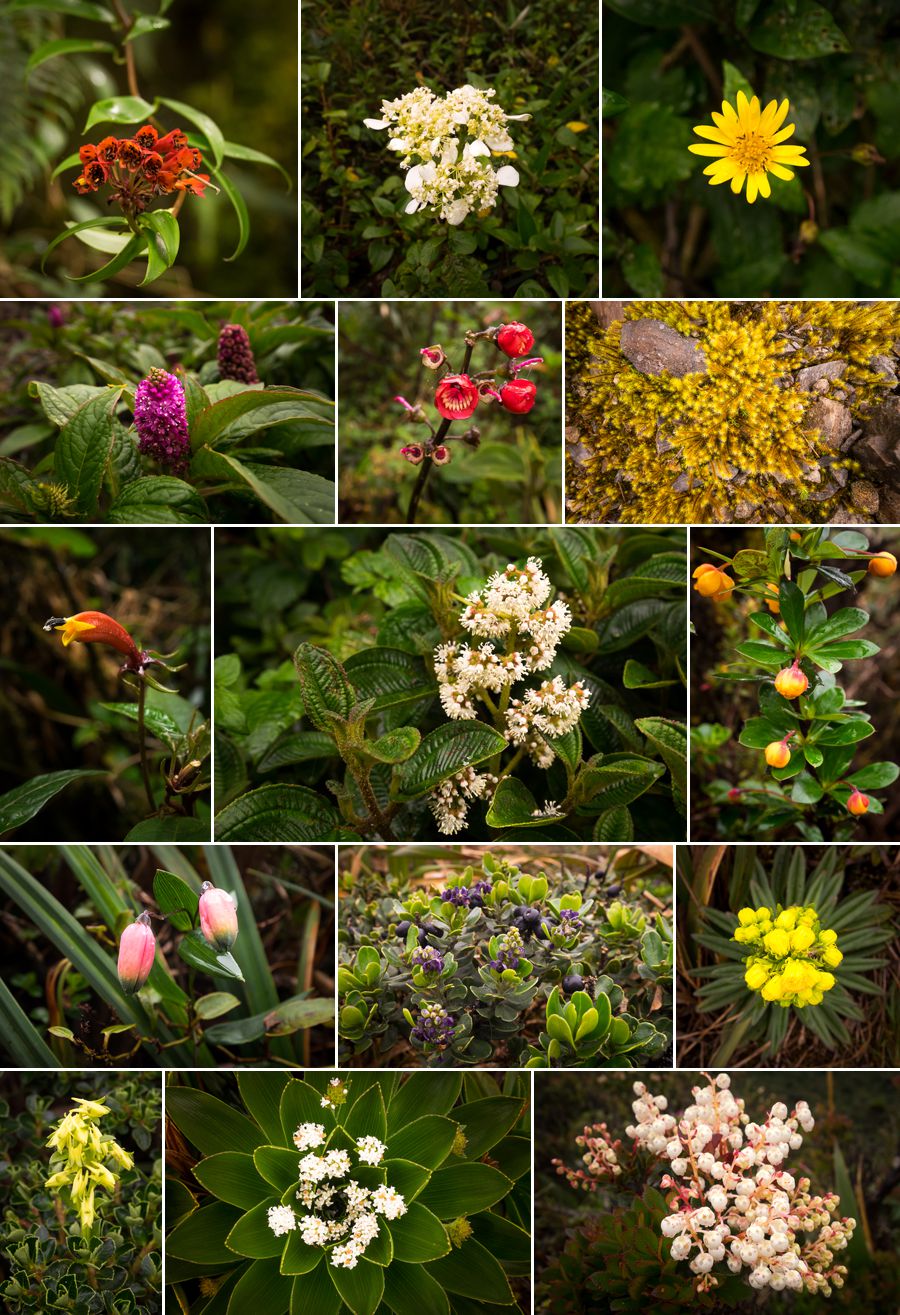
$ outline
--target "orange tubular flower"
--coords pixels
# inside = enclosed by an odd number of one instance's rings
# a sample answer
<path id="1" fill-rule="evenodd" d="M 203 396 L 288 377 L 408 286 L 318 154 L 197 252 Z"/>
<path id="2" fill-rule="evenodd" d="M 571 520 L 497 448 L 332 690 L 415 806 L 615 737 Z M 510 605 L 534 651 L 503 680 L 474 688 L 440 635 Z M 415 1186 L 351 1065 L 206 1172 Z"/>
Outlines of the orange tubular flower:
<path id="1" fill-rule="evenodd" d="M 778 672 L 774 680 L 775 689 L 786 699 L 797 698 L 807 690 L 809 682 L 807 677 L 800 667 L 796 659 L 791 666 L 783 669 Z"/>
<path id="2" fill-rule="evenodd" d="M 865 814 L 869 808 L 870 800 L 867 796 L 854 787 L 848 799 L 847 804 L 848 811 L 855 816 L 860 816 Z"/>
<path id="3" fill-rule="evenodd" d="M 694 589 L 703 596 L 716 600 L 727 597 L 734 586 L 734 581 L 726 574 L 724 569 L 717 567 L 710 563 L 703 563 L 692 573 L 695 581 Z"/>
<path id="4" fill-rule="evenodd" d="M 79 195 L 96 191 L 106 182 L 112 189 L 111 200 L 119 203 L 125 215 L 133 217 L 147 210 L 153 198 L 177 191 L 190 192 L 202 198 L 206 186 L 211 185 L 209 175 L 198 172 L 202 164 L 201 151 L 188 145 L 186 133 L 176 128 L 161 138 L 151 124 L 139 128 L 131 139 L 108 136 L 95 146 L 87 143 L 78 148 L 82 171 L 72 184 Z"/>
<path id="5" fill-rule="evenodd" d="M 132 669 L 139 669 L 142 663 L 143 655 L 128 632 L 110 616 L 102 612 L 85 611 L 66 618 L 50 617 L 43 628 L 47 632 L 61 630 L 63 646 L 67 647 L 74 642 L 106 644 L 124 655 L 128 661 L 125 665 Z"/>

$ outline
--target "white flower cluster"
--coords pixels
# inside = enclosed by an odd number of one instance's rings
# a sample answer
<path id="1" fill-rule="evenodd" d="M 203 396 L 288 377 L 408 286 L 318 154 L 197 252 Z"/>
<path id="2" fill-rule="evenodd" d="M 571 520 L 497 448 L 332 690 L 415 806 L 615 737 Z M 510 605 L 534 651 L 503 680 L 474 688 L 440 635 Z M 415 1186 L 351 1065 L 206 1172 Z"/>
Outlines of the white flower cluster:
<path id="1" fill-rule="evenodd" d="M 405 1199 L 392 1186 L 364 1187 L 349 1176 L 353 1165 L 347 1150 L 333 1149 L 317 1154 L 327 1141 L 324 1126 L 305 1122 L 294 1133 L 293 1141 L 300 1150 L 313 1149 L 299 1160 L 299 1181 L 296 1196 L 306 1213 L 298 1217 L 293 1207 L 285 1205 L 273 1206 L 268 1211 L 268 1225 L 276 1237 L 297 1230 L 305 1244 L 311 1246 L 331 1246 L 331 1264 L 351 1270 L 379 1232 L 378 1215 L 392 1221 L 406 1214 Z M 375 1136 L 364 1136 L 356 1140 L 359 1163 L 379 1165 L 388 1147 Z"/>
<path id="2" fill-rule="evenodd" d="M 672 1240 L 671 1255 L 676 1261 L 689 1260 L 691 1270 L 699 1276 L 698 1291 L 705 1291 L 719 1282 L 712 1270 L 722 1260 L 733 1275 L 749 1269 L 747 1280 L 751 1287 L 829 1293 L 832 1285 L 842 1287 L 847 1268 L 834 1264 L 834 1253 L 845 1248 L 855 1228 L 854 1219 L 832 1219 L 840 1200 L 832 1192 L 822 1197 L 810 1196 L 808 1179 L 797 1180 L 780 1166 L 804 1142 L 799 1129 L 808 1132 L 815 1126 L 808 1104 L 801 1100 L 790 1114 L 782 1102 L 774 1104 L 763 1124 L 751 1122 L 742 1102 L 731 1095 L 729 1075 L 720 1074 L 706 1086 L 692 1088 L 694 1101 L 678 1120 L 667 1114 L 665 1097 L 652 1096 L 641 1081 L 634 1084 L 635 1125 L 627 1127 L 627 1134 L 657 1157 L 668 1160 L 671 1173 L 662 1178 L 662 1188 L 675 1188 L 670 1214 L 661 1222 L 661 1233 Z M 804 1233 L 816 1235 L 801 1245 L 797 1235 Z"/>
<path id="3" fill-rule="evenodd" d="M 489 773 L 480 774 L 470 765 L 454 775 L 443 780 L 428 796 L 428 803 L 442 834 L 451 835 L 463 830 L 465 826 L 470 802 L 475 799 L 486 798 L 497 781 L 496 777 Z"/>
<path id="4" fill-rule="evenodd" d="M 512 699 L 507 713 L 508 737 L 512 743 L 524 744 L 535 728 L 549 738 L 558 738 L 576 726 L 582 711 L 589 705 L 590 693 L 581 681 L 568 688 L 560 675 L 551 680 L 545 681 L 537 688 L 528 689 L 523 699 Z"/>
<path id="5" fill-rule="evenodd" d="M 506 126 L 510 121 L 530 119 L 529 114 L 507 115 L 495 101 L 494 89 L 480 90 L 467 84 L 440 97 L 424 86 L 396 99 L 382 102 L 380 118 L 364 119 L 365 126 L 375 130 L 392 129 L 388 149 L 399 153 L 401 168 L 406 171 L 405 186 L 411 197 L 405 209 L 408 214 L 430 206 L 449 224 L 458 226 L 470 212 L 488 211 L 496 203 L 499 186 L 517 186 L 520 175 L 511 165 L 504 165 L 495 171 L 491 162 L 492 153 L 509 153 L 515 146 Z"/>

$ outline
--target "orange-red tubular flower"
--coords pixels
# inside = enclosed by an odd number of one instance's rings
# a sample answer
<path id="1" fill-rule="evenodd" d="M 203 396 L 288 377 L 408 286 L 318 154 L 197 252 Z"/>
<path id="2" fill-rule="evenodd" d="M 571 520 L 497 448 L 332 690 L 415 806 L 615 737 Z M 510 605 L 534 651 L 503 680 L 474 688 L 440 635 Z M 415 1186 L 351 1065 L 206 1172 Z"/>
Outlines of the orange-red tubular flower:
<path id="1" fill-rule="evenodd" d="M 155 959 L 156 941 L 149 924 L 149 916 L 145 911 L 135 921 L 124 929 L 120 941 L 117 970 L 121 986 L 126 993 L 130 995 L 140 990 L 147 981 Z"/>
<path id="2" fill-rule="evenodd" d="M 136 669 L 141 666 L 143 655 L 128 632 L 116 621 L 104 612 L 85 611 L 66 618 L 50 617 L 44 625 L 44 631 L 61 630 L 63 645 L 67 647 L 73 642 L 106 644 L 124 655 L 128 660 L 127 665 Z"/>

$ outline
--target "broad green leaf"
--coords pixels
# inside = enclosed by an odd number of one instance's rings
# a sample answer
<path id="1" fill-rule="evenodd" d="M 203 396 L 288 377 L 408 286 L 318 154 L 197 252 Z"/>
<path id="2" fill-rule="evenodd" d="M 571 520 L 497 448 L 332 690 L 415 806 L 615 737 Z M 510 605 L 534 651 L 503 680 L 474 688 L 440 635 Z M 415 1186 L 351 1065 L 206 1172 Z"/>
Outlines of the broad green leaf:
<path id="1" fill-rule="evenodd" d="M 628 808 L 622 804 L 606 809 L 596 820 L 593 832 L 593 840 L 610 843 L 631 841 L 634 837 L 634 821 Z"/>
<path id="2" fill-rule="evenodd" d="M 280 1196 L 269 1194 L 255 1205 L 235 1223 L 227 1237 L 227 1246 L 231 1251 L 243 1256 L 256 1259 L 270 1259 L 280 1256 L 284 1247 L 284 1240 L 273 1233 L 268 1224 L 268 1209 L 280 1203 Z"/>
<path id="3" fill-rule="evenodd" d="M 175 815 L 147 819 L 133 827 L 125 837 L 126 841 L 185 843 L 208 842 L 210 837 L 210 827 L 208 822 L 199 818 Z"/>
<path id="4" fill-rule="evenodd" d="M 21 826 L 33 817 L 59 792 L 74 781 L 107 775 L 101 770 L 73 769 L 37 776 L 0 797 L 0 836 Z"/>
<path id="5" fill-rule="evenodd" d="M 180 957 L 191 966 L 213 976 L 220 976 L 244 982 L 244 976 L 239 965 L 230 952 L 217 950 L 207 942 L 199 930 L 193 930 L 184 936 L 178 943 L 178 952 Z M 208 1030 L 208 1035 L 218 1030 L 214 1027 Z"/>
<path id="6" fill-rule="evenodd" d="M 257 1173 L 266 1182 L 281 1192 L 298 1183 L 299 1176 L 298 1163 L 298 1153 L 296 1149 L 272 1145 L 265 1145 L 257 1148 L 253 1157 Z M 281 1131 L 279 1122 L 279 1136 Z"/>
<path id="7" fill-rule="evenodd" d="M 837 25 L 828 9 L 812 0 L 777 0 L 766 8 L 763 16 L 750 30 L 748 40 L 754 49 L 782 60 L 806 60 L 846 53 L 851 50 L 851 46 L 843 32 Z"/>
<path id="8" fill-rule="evenodd" d="M 144 717 L 145 725 L 149 732 L 171 749 L 175 749 L 182 744 L 185 734 L 172 717 L 158 708 L 146 707 Z M 134 723 L 139 721 L 139 710 L 136 703 L 102 703 L 102 708 L 125 718 Z"/>
<path id="9" fill-rule="evenodd" d="M 381 1088 L 376 1081 L 360 1092 L 348 1110 L 344 1125 L 347 1134 L 354 1139 L 368 1135 L 373 1135 L 384 1141 L 387 1133 L 387 1115 Z"/>
<path id="10" fill-rule="evenodd" d="M 154 877 L 153 885 L 154 897 L 160 910 L 175 929 L 182 932 L 189 931 L 197 925 L 199 920 L 198 906 L 199 902 L 197 893 L 181 878 L 175 874 L 164 870 L 158 870 Z"/>
<path id="11" fill-rule="evenodd" d="M 592 811 L 603 812 L 612 807 L 630 804 L 648 790 L 666 771 L 665 764 L 650 759 L 627 755 L 611 755 L 604 758 L 600 761 L 591 760 L 585 765 L 580 777 L 580 787 L 586 801 L 590 802 Z"/>
<path id="12" fill-rule="evenodd" d="M 215 440 L 232 426 L 252 413 L 261 412 L 254 419 L 262 429 L 267 423 L 266 411 L 276 412 L 280 421 L 288 419 L 320 421 L 319 398 L 307 391 L 280 386 L 266 389 L 244 389 L 211 405 L 199 415 L 192 428 L 192 446 L 196 449 L 203 445 L 214 446 Z"/>
<path id="13" fill-rule="evenodd" d="M 661 688 L 679 683 L 676 678 L 668 679 L 662 678 L 643 664 L 633 659 L 628 659 L 625 664 L 622 680 L 625 689 Z"/>
<path id="14" fill-rule="evenodd" d="M 63 55 L 86 52 L 98 53 L 105 52 L 114 52 L 115 47 L 109 42 L 87 38 L 64 38 L 49 41 L 43 44 L 33 51 L 27 62 L 26 69 L 28 73 L 49 60 Z"/>
<path id="15" fill-rule="evenodd" d="M 145 212 L 138 221 L 139 225 L 147 234 L 147 246 L 148 260 L 146 273 L 140 286 L 146 286 L 160 277 L 171 267 L 177 257 L 180 243 L 180 232 L 178 220 L 170 210 L 164 208 Z"/>
<path id="16" fill-rule="evenodd" d="M 861 718 L 856 718 L 825 730 L 816 736 L 816 743 L 821 746 L 844 746 L 856 743 L 874 734 L 874 728 L 871 723 Z"/>
<path id="17" fill-rule="evenodd" d="M 141 234 L 134 237 L 108 262 L 100 268 L 79 276 L 65 275 L 70 281 L 78 283 L 86 283 L 105 280 L 111 278 L 125 268 L 146 248 L 147 240 L 146 234 Z"/>
<path id="18" fill-rule="evenodd" d="M 265 1134 L 248 1118 L 217 1098 L 194 1088 L 174 1084 L 167 1087 L 166 1094 L 167 1113 L 173 1120 L 176 1126 L 203 1155 L 210 1156 L 226 1150 L 245 1152 L 252 1155 L 257 1147 L 265 1143 Z"/>
<path id="19" fill-rule="evenodd" d="M 234 1253 L 225 1246 L 225 1238 L 241 1216 L 241 1210 L 222 1201 L 215 1201 L 191 1213 L 172 1230 L 166 1240 L 167 1255 L 201 1264 L 212 1264 L 234 1260 Z"/>
<path id="20" fill-rule="evenodd" d="M 293 661 L 298 677 L 306 714 L 320 731 L 333 731 L 335 726 L 334 717 L 346 723 L 356 701 L 354 690 L 342 665 L 324 648 L 304 642 L 293 653 Z"/>
<path id="21" fill-rule="evenodd" d="M 195 479 L 238 481 L 287 524 L 328 524 L 334 519 L 335 487 L 332 481 L 312 473 L 296 469 L 239 460 L 231 454 L 203 447 L 196 452 L 190 469 Z"/>
<path id="22" fill-rule="evenodd" d="M 320 1123 L 325 1121 L 323 1117 L 326 1113 L 321 1106 L 321 1096 L 317 1090 L 306 1081 L 292 1078 L 285 1086 L 281 1097 L 280 1115 L 283 1145 L 293 1146 L 293 1135 L 299 1124 L 307 1122 Z"/>
<path id="23" fill-rule="evenodd" d="M 50 241 L 44 250 L 41 262 L 41 270 L 43 271 L 48 257 L 58 246 L 68 238 L 88 229 L 101 228 L 115 228 L 121 230 L 123 220 L 119 216 L 107 215 L 67 226 L 65 230 Z M 130 246 L 133 239 L 129 239 L 128 245 Z"/>
<path id="24" fill-rule="evenodd" d="M 786 626 L 789 635 L 795 645 L 799 645 L 803 642 L 805 631 L 805 596 L 795 583 L 787 579 L 781 579 L 778 588 L 780 615 Z"/>
<path id="25" fill-rule="evenodd" d="M 182 118 L 187 120 L 201 130 L 209 143 L 216 166 L 221 165 L 224 151 L 224 136 L 215 121 L 207 115 L 192 106 L 180 101 L 161 97 L 159 103 L 166 106 Z"/>
<path id="26" fill-rule="evenodd" d="M 447 722 L 424 737 L 415 754 L 400 767 L 397 773 L 398 790 L 401 797 L 414 798 L 425 794 L 441 781 L 457 773 L 465 767 L 472 766 L 501 753 L 506 747 L 506 739 L 492 728 L 477 722 Z"/>
<path id="27" fill-rule="evenodd" d="M 629 102 L 617 93 L 603 88 L 602 91 L 602 117 L 605 118 L 614 116 L 621 113 L 628 108 Z"/>
<path id="28" fill-rule="evenodd" d="M 422 1073 L 411 1073 L 400 1085 L 388 1106 L 388 1122 L 391 1136 L 399 1129 L 427 1114 L 447 1115 L 453 1107 L 459 1095 L 462 1079 L 459 1073 L 429 1071 Z"/>
<path id="29" fill-rule="evenodd" d="M 260 1177 L 251 1155 L 245 1152 L 225 1151 L 199 1161 L 193 1168 L 193 1172 L 199 1183 L 220 1200 L 248 1211 L 271 1194 L 269 1184 Z"/>
<path id="30" fill-rule="evenodd" d="M 114 523 L 137 524 L 208 524 L 209 513 L 205 503 L 193 487 L 182 479 L 169 476 L 143 476 L 126 485 L 110 505 L 107 518 Z"/>
<path id="31" fill-rule="evenodd" d="M 65 484 L 78 510 L 83 516 L 90 518 L 96 511 L 103 478 L 114 442 L 116 422 L 114 412 L 122 389 L 113 388 L 84 404 L 61 429 L 54 453 L 54 472 L 58 481 Z"/>
<path id="32" fill-rule="evenodd" d="M 419 1201 L 441 1219 L 454 1219 L 461 1215 L 469 1215 L 488 1208 L 504 1197 L 510 1189 L 511 1181 L 498 1170 L 489 1165 L 478 1162 L 465 1162 L 458 1164 L 452 1164 L 436 1169 L 429 1183 L 420 1195 Z"/>
<path id="33" fill-rule="evenodd" d="M 111 122 L 119 124 L 142 122 L 148 119 L 155 113 L 158 101 L 149 102 L 140 97 L 128 96 L 120 96 L 101 100 L 94 103 L 89 113 L 84 129 L 85 133 L 97 124 Z"/>
<path id="34" fill-rule="evenodd" d="M 8 0 L 7 6 L 10 11 L 19 10 L 30 10 L 63 14 L 70 17 L 86 19 L 112 25 L 116 20 L 114 14 L 107 8 L 90 0 Z"/>
<path id="35" fill-rule="evenodd" d="M 248 1266 L 236 1283 L 228 1303 L 227 1315 L 271 1315 L 275 1312 L 286 1312 L 290 1301 L 294 1280 L 290 1277 L 282 1275 L 275 1260 L 259 1259 Z"/>
<path id="36" fill-rule="evenodd" d="M 245 1105 L 250 1114 L 265 1132 L 273 1144 L 280 1143 L 282 1131 L 280 1112 L 280 1103 L 284 1090 L 291 1080 L 288 1074 L 269 1071 L 246 1070 L 238 1074 L 238 1086 Z"/>
<path id="37" fill-rule="evenodd" d="M 795 778 L 790 797 L 797 803 L 804 804 L 814 804 L 819 802 L 823 794 L 822 785 L 808 772 L 802 771 Z"/>
<path id="38" fill-rule="evenodd" d="M 480 1159 L 512 1130 L 526 1106 L 525 1098 L 505 1095 L 491 1095 L 486 1097 L 467 1102 L 453 1109 L 453 1117 L 462 1127 L 466 1137 L 465 1157 L 470 1160 Z"/>
<path id="39" fill-rule="evenodd" d="M 279 1269 L 282 1274 L 293 1276 L 302 1275 L 324 1268 L 328 1262 L 320 1247 L 311 1246 L 303 1242 L 298 1229 L 288 1234 L 281 1257 Z M 316 1306 L 317 1311 L 321 1308 Z"/>
<path id="40" fill-rule="evenodd" d="M 848 778 L 852 785 L 861 790 L 886 788 L 894 782 L 900 774 L 900 767 L 894 762 L 879 762 L 870 764 L 850 774 Z"/>
<path id="41" fill-rule="evenodd" d="M 448 1297 L 438 1282 L 419 1264 L 402 1263 L 397 1260 L 395 1248 L 395 1260 L 385 1272 L 385 1287 L 383 1304 L 396 1315 L 449 1315 L 450 1309 Z"/>
<path id="42" fill-rule="evenodd" d="M 409 1202 L 406 1214 L 399 1219 L 387 1224 L 393 1243 L 394 1260 L 419 1264 L 437 1259 L 449 1253 L 450 1245 L 444 1227 L 435 1215 L 418 1202 Z"/>
<path id="43" fill-rule="evenodd" d="M 214 1019 L 240 1006 L 241 1002 L 238 997 L 226 992 L 212 992 L 197 999 L 195 1003 L 195 1012 L 197 1017 L 204 1020 Z"/>
<path id="44" fill-rule="evenodd" d="M 507 776 L 500 781 L 494 793 L 486 818 L 487 824 L 493 828 L 512 827 L 528 828 L 545 826 L 550 821 L 562 819 L 566 815 L 558 811 L 551 815 L 544 815 L 539 805 L 527 787 L 515 777 Z"/>
<path id="45" fill-rule="evenodd" d="M 328 1276 L 326 1263 L 321 1263 L 312 1271 L 295 1278 L 289 1315 L 309 1315 L 313 1312 L 317 1315 L 339 1315 L 343 1305 L 341 1298 Z"/>
<path id="46" fill-rule="evenodd" d="M 268 165 L 278 170 L 286 181 L 288 191 L 292 191 L 293 181 L 291 176 L 283 166 L 272 157 L 250 147 L 226 141 L 224 145 L 224 158 L 231 158 L 248 162 Z"/>
<path id="47" fill-rule="evenodd" d="M 212 1043 L 231 1047 L 250 1043 L 264 1036 L 286 1036 L 311 1027 L 333 1025 L 335 1006 L 333 997 L 308 999 L 292 998 L 281 1003 L 273 1009 L 250 1017 L 215 1025 L 205 1031 L 206 1038 Z"/>
<path id="48" fill-rule="evenodd" d="M 869 614 L 860 608 L 847 607 L 839 610 L 826 620 L 812 629 L 807 636 L 808 647 L 816 648 L 840 639 L 862 628 L 869 620 Z"/>
<path id="49" fill-rule="evenodd" d="M 437 688 L 433 678 L 426 670 L 422 658 L 398 649 L 382 647 L 361 650 L 347 659 L 344 668 L 360 699 L 374 698 L 375 702 L 373 711 L 389 708 L 400 708 L 420 701 L 436 694 Z"/>
<path id="50" fill-rule="evenodd" d="M 216 839 L 222 841 L 249 840 L 283 842 L 321 840 L 329 840 L 340 823 L 337 812 L 324 797 L 303 786 L 270 784 L 263 786 L 239 797 L 219 812 L 216 818 Z"/>
<path id="51" fill-rule="evenodd" d="M 769 743 L 783 739 L 783 730 L 765 718 L 755 717 L 749 719 L 744 725 L 739 738 L 739 742 L 746 747 L 764 749 Z"/>
<path id="52" fill-rule="evenodd" d="M 86 402 L 102 396 L 109 396 L 109 389 L 105 386 L 78 384 L 57 388 L 40 381 L 31 381 L 28 386 L 29 397 L 38 399 L 48 419 L 53 424 L 62 428 Z"/>
<path id="53" fill-rule="evenodd" d="M 423 1166 L 428 1169 L 436 1169 L 444 1163 L 451 1151 L 458 1129 L 456 1122 L 450 1117 L 429 1113 L 411 1121 L 397 1131 L 392 1131 L 388 1140 L 388 1147 L 391 1158 L 404 1159 Z"/>
<path id="54" fill-rule="evenodd" d="M 395 764 L 406 761 L 417 749 L 421 740 L 421 734 L 415 727 L 398 727 L 377 739 L 366 743 L 366 752 L 378 761 Z"/>
<path id="55" fill-rule="evenodd" d="M 502 1267 L 489 1251 L 472 1237 L 453 1250 L 445 1257 L 427 1266 L 427 1271 L 447 1291 L 470 1297 L 480 1303 L 510 1305 L 514 1299 L 505 1273 Z"/>
<path id="56" fill-rule="evenodd" d="M 354 1269 L 348 1269 L 327 1265 L 328 1274 L 335 1288 L 352 1315 L 375 1315 L 383 1296 L 384 1288 L 384 1268 L 369 1261 L 363 1256 Z"/>

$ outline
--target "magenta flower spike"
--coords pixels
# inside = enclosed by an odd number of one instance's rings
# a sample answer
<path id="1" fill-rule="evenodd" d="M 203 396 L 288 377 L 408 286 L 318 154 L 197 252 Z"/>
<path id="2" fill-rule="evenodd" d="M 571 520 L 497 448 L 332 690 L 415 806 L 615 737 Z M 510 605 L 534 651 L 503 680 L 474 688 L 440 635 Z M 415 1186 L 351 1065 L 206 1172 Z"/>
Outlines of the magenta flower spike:
<path id="1" fill-rule="evenodd" d="M 228 379 L 250 384 L 259 382 L 254 356 L 247 332 L 242 325 L 226 324 L 221 329 L 218 340 L 217 355 L 220 376 L 223 380 Z"/>
<path id="2" fill-rule="evenodd" d="M 149 915 L 145 911 L 131 924 L 124 929 L 120 941 L 117 967 L 120 983 L 126 994 L 133 995 L 143 987 L 146 982 L 154 963 L 156 950 L 156 940 L 150 925 Z"/>
<path id="3" fill-rule="evenodd" d="M 155 366 L 137 387 L 135 400 L 134 419 L 139 441 L 138 448 L 141 453 L 155 460 L 173 474 L 182 476 L 187 470 L 190 453 L 190 443 L 184 390 L 180 381 L 173 375 Z"/>
<path id="4" fill-rule="evenodd" d="M 230 893 L 222 889 L 214 887 L 212 883 L 207 881 L 202 884 L 199 902 L 199 914 L 202 934 L 208 943 L 221 952 L 230 950 L 238 933 L 236 901 Z"/>

